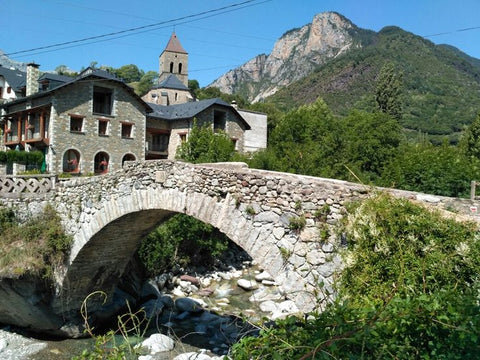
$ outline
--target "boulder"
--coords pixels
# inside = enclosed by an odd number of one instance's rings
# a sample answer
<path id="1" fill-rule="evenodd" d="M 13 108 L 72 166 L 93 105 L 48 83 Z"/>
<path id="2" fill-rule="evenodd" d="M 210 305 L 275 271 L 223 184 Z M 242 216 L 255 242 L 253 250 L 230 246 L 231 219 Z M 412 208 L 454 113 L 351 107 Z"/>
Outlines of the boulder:
<path id="1" fill-rule="evenodd" d="M 175 306 L 178 312 L 191 312 L 195 313 L 203 311 L 203 308 L 201 304 L 197 301 L 190 298 L 189 298 L 183 297 L 185 298 L 179 298 L 175 300 Z"/>
<path id="2" fill-rule="evenodd" d="M 237 281 L 237 285 L 245 290 L 249 291 L 254 290 L 259 288 L 258 283 L 254 280 L 240 279 Z"/>
<path id="3" fill-rule="evenodd" d="M 141 343 L 141 347 L 147 349 L 150 353 L 152 355 L 162 352 L 169 351 L 173 350 L 174 346 L 174 340 L 165 335 L 156 333 L 158 334 L 152 334 L 149 338 L 145 340 Z"/>
<path id="4" fill-rule="evenodd" d="M 194 352 L 190 352 L 188 353 L 184 353 L 177 356 L 172 360 L 211 360 L 212 358 L 206 354 Z"/>

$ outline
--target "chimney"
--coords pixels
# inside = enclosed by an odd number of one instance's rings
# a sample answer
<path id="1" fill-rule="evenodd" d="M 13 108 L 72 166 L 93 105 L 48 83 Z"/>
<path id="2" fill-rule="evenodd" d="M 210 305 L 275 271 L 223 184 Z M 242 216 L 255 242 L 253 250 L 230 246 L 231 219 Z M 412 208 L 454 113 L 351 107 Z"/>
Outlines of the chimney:
<path id="1" fill-rule="evenodd" d="M 231 105 L 233 108 L 238 110 L 238 106 L 236 101 L 234 100 L 232 100 L 231 103 Z"/>
<path id="2" fill-rule="evenodd" d="M 27 64 L 26 85 L 26 96 L 29 96 L 34 94 L 38 92 L 39 90 L 38 80 L 39 78 L 39 66 L 41 65 L 32 62 Z"/>

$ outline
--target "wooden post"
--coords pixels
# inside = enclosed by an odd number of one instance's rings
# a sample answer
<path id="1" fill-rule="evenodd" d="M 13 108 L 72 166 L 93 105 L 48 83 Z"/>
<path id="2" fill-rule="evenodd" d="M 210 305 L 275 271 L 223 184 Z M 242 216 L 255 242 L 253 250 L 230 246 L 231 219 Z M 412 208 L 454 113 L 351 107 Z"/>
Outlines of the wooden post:
<path id="1" fill-rule="evenodd" d="M 473 180 L 471 182 L 471 189 L 470 198 L 472 201 L 475 200 L 476 190 L 476 182 L 477 181 Z"/>

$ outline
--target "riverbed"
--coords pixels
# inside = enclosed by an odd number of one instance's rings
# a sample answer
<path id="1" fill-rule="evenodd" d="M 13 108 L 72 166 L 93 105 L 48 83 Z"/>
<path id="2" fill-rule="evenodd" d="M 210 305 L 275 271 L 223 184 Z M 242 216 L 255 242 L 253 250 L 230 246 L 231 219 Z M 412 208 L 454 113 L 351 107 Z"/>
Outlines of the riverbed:
<path id="1" fill-rule="evenodd" d="M 243 279 L 255 282 L 254 277 L 264 273 L 259 268 L 253 265 L 244 265 L 242 269 L 230 269 L 230 271 L 220 272 L 208 275 L 200 280 L 208 284 L 209 296 L 198 296 L 194 294 L 184 294 L 193 299 L 197 298 L 203 307 L 202 311 L 216 317 L 222 316 L 222 326 L 231 323 L 233 327 L 236 322 L 241 321 L 247 323 L 258 324 L 264 319 L 270 318 L 272 314 L 262 303 L 254 300 L 257 296 L 266 299 L 273 299 L 282 300 L 280 293 L 271 280 L 267 281 L 265 286 L 260 280 L 254 289 L 246 290 L 238 285 L 238 280 Z M 18 334 L 8 328 L 0 331 L 0 360 L 61 360 L 70 359 L 75 356 L 80 356 L 85 349 L 92 349 L 94 345 L 94 340 L 90 338 L 80 339 L 52 340 L 37 339 L 26 334 Z M 208 333 L 201 330 L 205 326 L 199 322 L 205 315 L 201 316 L 194 314 L 187 316 L 181 314 L 175 316 L 175 321 L 165 322 L 165 318 L 155 326 L 153 331 L 167 334 L 175 340 L 175 348 L 171 351 L 156 354 L 152 359 L 161 360 L 170 360 L 180 354 L 188 352 L 197 352 L 204 348 L 205 353 L 212 356 L 218 356 L 227 354 L 231 344 L 227 343 L 220 346 L 207 337 Z M 170 296 L 174 299 L 179 296 L 173 295 L 185 292 L 185 282 L 178 281 L 179 286 L 172 290 Z M 247 330 L 242 331 L 251 333 L 255 326 L 250 326 Z M 121 341 L 121 337 L 117 337 L 117 341 Z"/>

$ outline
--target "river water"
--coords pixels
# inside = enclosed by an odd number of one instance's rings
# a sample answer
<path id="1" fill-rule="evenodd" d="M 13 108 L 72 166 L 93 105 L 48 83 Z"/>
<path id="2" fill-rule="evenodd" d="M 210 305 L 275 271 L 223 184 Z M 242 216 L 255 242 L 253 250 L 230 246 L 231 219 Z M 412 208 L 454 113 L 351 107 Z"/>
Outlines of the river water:
<path id="1" fill-rule="evenodd" d="M 216 313 L 224 315 L 226 319 L 237 318 L 233 316 L 239 316 L 253 323 L 259 322 L 261 318 L 266 318 L 269 314 L 261 311 L 258 303 L 249 301 L 253 291 L 246 291 L 236 285 L 239 277 L 249 279 L 259 272 L 258 267 L 252 266 L 236 272 L 233 276 L 226 276 L 227 280 L 223 279 L 213 281 L 209 287 L 216 290 L 211 296 L 203 299 L 210 309 L 214 308 Z M 30 338 L 24 336 L 17 340 L 19 351 L 15 352 L 0 351 L 0 359 L 5 360 L 61 360 L 70 359 L 75 356 L 80 356 L 85 349 L 94 349 L 94 339 L 88 338 L 84 339 L 42 340 Z M 196 333 L 195 324 L 191 319 L 187 318 L 169 325 L 169 335 L 175 339 L 175 347 L 173 351 L 156 354 L 153 359 L 160 360 L 170 360 L 182 353 L 196 351 L 200 349 L 209 349 L 209 339 L 203 335 Z M 30 355 L 22 354 L 20 348 L 27 349 L 29 345 L 31 347 L 43 348 Z M 160 324 L 155 332 L 167 332 L 165 327 Z M 276 287 L 268 287 L 269 291 L 276 292 Z M 218 305 L 218 301 L 222 301 L 221 310 Z M 122 341 L 122 337 L 118 336 L 116 341 Z M 208 353 L 212 356 L 221 354 Z M 227 299 L 227 305 L 222 299 Z M 8 346 L 7 350 L 12 348 Z M 228 348 L 223 350 L 227 352 Z"/>

